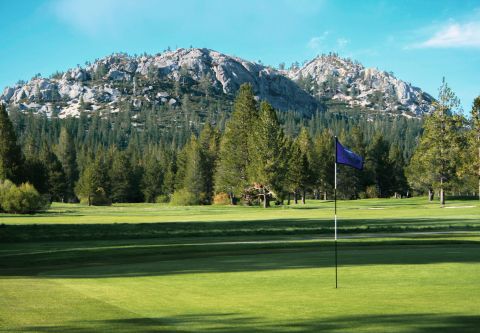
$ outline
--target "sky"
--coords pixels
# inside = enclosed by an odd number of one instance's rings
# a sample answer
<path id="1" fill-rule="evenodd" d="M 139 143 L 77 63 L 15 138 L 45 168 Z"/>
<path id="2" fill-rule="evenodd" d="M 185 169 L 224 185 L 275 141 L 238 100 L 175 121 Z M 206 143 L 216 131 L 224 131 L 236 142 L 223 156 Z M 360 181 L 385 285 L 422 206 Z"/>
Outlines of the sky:
<path id="1" fill-rule="evenodd" d="M 297 61 L 301 63 L 323 53 L 335 52 L 342 56 L 357 60 L 366 66 L 392 72 L 399 78 L 421 88 L 436 97 L 443 76 L 460 99 L 466 112 L 470 110 L 474 98 L 480 94 L 480 0 L 364 0 L 360 1 L 338 0 L 170 0 L 0 0 L 0 88 L 15 84 L 19 79 L 28 80 L 38 72 L 47 77 L 56 71 L 62 71 L 117 52 L 126 52 L 133 55 L 145 52 L 151 54 L 181 47 L 204 47 L 276 67 L 281 63 L 290 64 Z"/>

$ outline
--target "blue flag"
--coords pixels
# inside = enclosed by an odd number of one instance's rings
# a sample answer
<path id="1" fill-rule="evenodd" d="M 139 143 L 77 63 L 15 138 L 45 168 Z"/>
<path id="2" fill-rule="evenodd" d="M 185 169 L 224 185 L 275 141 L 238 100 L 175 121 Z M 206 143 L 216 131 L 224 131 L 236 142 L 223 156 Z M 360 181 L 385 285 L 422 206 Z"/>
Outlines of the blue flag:
<path id="1" fill-rule="evenodd" d="M 336 140 L 336 163 L 342 164 L 350 166 L 359 170 L 363 170 L 363 158 L 342 146 L 338 140 L 337 138 Z"/>

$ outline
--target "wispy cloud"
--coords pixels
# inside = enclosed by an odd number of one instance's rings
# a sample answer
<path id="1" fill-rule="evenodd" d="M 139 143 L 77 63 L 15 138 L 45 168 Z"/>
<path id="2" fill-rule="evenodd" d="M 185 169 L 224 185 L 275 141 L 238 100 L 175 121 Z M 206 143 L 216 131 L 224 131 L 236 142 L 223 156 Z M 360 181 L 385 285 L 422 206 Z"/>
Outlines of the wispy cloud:
<path id="1" fill-rule="evenodd" d="M 451 22 L 437 28 L 433 35 L 423 42 L 417 43 L 410 46 L 407 48 L 480 48 L 480 21 L 473 21 L 462 23 Z"/>
<path id="2" fill-rule="evenodd" d="M 321 49 L 326 47 L 325 42 L 327 38 L 330 33 L 329 31 L 325 31 L 319 36 L 312 37 L 309 41 L 308 40 L 307 47 L 312 50 L 317 51 L 321 50 Z"/>
<path id="3" fill-rule="evenodd" d="M 142 13 L 148 17 L 158 11 L 154 10 L 155 6 L 155 2 L 151 0 L 140 0 L 136 1 L 120 0 L 84 0 L 80 1 L 74 0 L 56 0 L 51 3 L 50 9 L 59 20 L 74 29 L 87 35 L 96 36 L 100 33 L 111 36 L 119 34 L 123 31 L 131 26 L 133 17 L 137 14 Z"/>
<path id="4" fill-rule="evenodd" d="M 348 39 L 344 38 L 338 38 L 337 41 L 337 47 L 341 49 L 345 48 L 349 43 L 350 41 Z"/>

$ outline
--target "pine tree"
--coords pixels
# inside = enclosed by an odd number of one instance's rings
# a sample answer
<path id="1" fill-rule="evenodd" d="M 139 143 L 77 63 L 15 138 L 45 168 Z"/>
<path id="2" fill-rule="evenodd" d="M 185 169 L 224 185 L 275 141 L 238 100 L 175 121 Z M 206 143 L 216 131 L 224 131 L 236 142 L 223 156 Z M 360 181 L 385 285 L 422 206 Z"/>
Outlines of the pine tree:
<path id="1" fill-rule="evenodd" d="M 464 187 L 468 189 L 475 187 L 477 188 L 479 201 L 480 199 L 480 96 L 475 98 L 471 110 L 471 116 L 468 122 L 469 129 L 466 134 L 468 148 L 462 151 L 461 160 L 462 160 L 461 165 L 458 170 L 458 176 L 466 183 Z"/>
<path id="2" fill-rule="evenodd" d="M 328 193 L 332 193 L 334 185 L 334 146 L 333 135 L 327 130 L 324 131 L 316 136 L 314 140 L 311 167 L 313 171 L 313 185 L 316 189 L 316 193 L 323 193 L 323 197 L 326 201 Z"/>
<path id="3" fill-rule="evenodd" d="M 405 174 L 405 164 L 403 156 L 401 151 L 398 145 L 394 145 L 390 148 L 389 155 L 389 163 L 391 167 L 391 180 L 392 186 L 391 190 L 396 196 L 401 195 L 399 196 L 407 195 L 409 189 L 407 180 Z"/>
<path id="4" fill-rule="evenodd" d="M 193 134 L 192 136 L 186 150 L 186 162 L 187 160 L 183 183 L 183 189 L 192 195 L 195 200 L 194 200 L 193 204 L 203 204 L 208 203 L 206 182 L 204 160 L 199 142 Z"/>
<path id="5" fill-rule="evenodd" d="M 445 191 L 455 180 L 456 175 L 460 162 L 461 151 L 463 150 L 463 138 L 462 133 L 463 123 L 463 119 L 460 115 L 456 114 L 460 106 L 459 100 L 443 78 L 442 84 L 439 90 L 439 96 L 438 101 L 433 104 L 435 108 L 432 114 L 426 118 L 424 125 L 424 131 L 419 144 L 411 160 L 410 173 L 410 179 L 428 179 L 432 187 L 438 189 L 440 194 L 440 202 L 442 206 L 445 204 Z M 418 175 L 419 172 L 427 175 Z"/>
<path id="6" fill-rule="evenodd" d="M 224 192 L 229 194 L 232 204 L 235 202 L 235 196 L 242 194 L 249 184 L 248 174 L 248 170 L 252 157 L 252 149 L 250 146 L 249 136 L 251 136 L 255 123 L 258 119 L 257 104 L 255 100 L 251 84 L 243 84 L 238 91 L 235 101 L 232 115 L 226 126 L 226 128 L 220 144 L 219 160 L 215 178 L 215 187 L 217 192 Z"/>
<path id="7" fill-rule="evenodd" d="M 472 107 L 471 114 L 471 120 L 472 134 L 470 137 L 470 144 L 472 153 L 475 157 L 473 159 L 474 163 L 473 164 L 473 168 L 476 169 L 478 185 L 478 196 L 480 201 L 480 96 L 475 99 Z"/>
<path id="8" fill-rule="evenodd" d="M 288 161 L 288 169 L 286 177 L 287 182 L 286 187 L 288 191 L 294 195 L 294 203 L 297 204 L 298 202 L 298 194 L 301 190 L 306 188 L 308 186 L 310 178 L 311 178 L 308 172 L 310 167 L 308 159 L 307 154 L 302 151 L 298 142 L 298 139 L 287 144 L 289 148 Z"/>
<path id="9" fill-rule="evenodd" d="M 254 132 L 251 136 L 250 146 L 256 149 L 252 149 L 251 160 L 249 167 L 249 175 L 252 183 L 259 185 L 262 190 L 263 196 L 264 208 L 269 206 L 269 196 L 278 197 L 282 192 L 286 173 L 287 153 L 286 140 L 282 129 L 278 121 L 275 111 L 271 105 L 264 101 L 260 105 L 260 117 Z"/>
<path id="10" fill-rule="evenodd" d="M 22 179 L 22 172 L 23 158 L 20 146 L 17 143 L 17 138 L 12 123 L 9 118 L 4 105 L 0 103 L 0 180 L 8 179 L 16 183 L 20 183 Z"/>
<path id="11" fill-rule="evenodd" d="M 365 168 L 371 175 L 373 181 L 372 185 L 377 188 L 379 197 L 388 197 L 392 192 L 393 188 L 392 175 L 391 176 L 392 166 L 389 159 L 389 146 L 380 133 L 377 133 L 368 147 L 366 154 L 366 159 Z"/>
<path id="12" fill-rule="evenodd" d="M 75 191 L 78 197 L 86 199 L 89 206 L 92 205 L 105 205 L 111 203 L 109 196 L 110 194 L 110 185 L 108 175 L 108 170 L 103 157 L 100 153 L 95 160 L 90 162 L 85 166 L 81 175 L 75 187 Z"/>
<path id="13" fill-rule="evenodd" d="M 314 179 L 312 167 L 313 161 L 313 145 L 312 140 L 306 128 L 302 127 L 296 141 L 299 148 L 301 152 L 301 157 L 302 161 L 298 161 L 303 165 L 302 174 L 302 180 L 300 189 L 302 196 L 302 203 L 305 204 L 306 196 L 306 192 L 312 188 L 313 186 Z"/>
<path id="14" fill-rule="evenodd" d="M 64 171 L 62 166 L 56 155 L 53 152 L 47 144 L 44 144 L 40 153 L 40 158 L 45 166 L 47 171 L 47 176 L 48 192 L 50 196 L 50 201 L 63 201 L 66 189 L 66 179 Z"/>
<path id="15" fill-rule="evenodd" d="M 143 174 L 142 183 L 142 192 L 144 196 L 146 202 L 155 202 L 157 197 L 163 193 L 163 189 L 164 173 L 158 160 L 153 156 L 149 156 L 145 165 Z"/>
<path id="16" fill-rule="evenodd" d="M 74 186 L 78 178 L 78 172 L 76 160 L 76 151 L 75 146 L 73 140 L 71 136 L 65 127 L 62 127 L 60 134 L 59 141 L 57 148 L 57 154 L 60 161 L 64 170 L 66 179 L 66 184 L 65 201 L 70 202 L 75 200 Z"/>
<path id="17" fill-rule="evenodd" d="M 125 153 L 120 152 L 115 149 L 112 153 L 112 161 L 111 166 L 109 170 L 109 176 L 111 184 L 111 197 L 113 202 L 131 202 L 131 194 L 133 191 L 132 184 L 132 180 L 133 170 L 129 160 Z"/>
<path id="18" fill-rule="evenodd" d="M 203 175 L 205 183 L 205 187 L 206 203 L 211 203 L 213 197 L 214 187 L 214 172 L 216 168 L 219 147 L 220 135 L 219 131 L 217 129 L 213 129 L 209 124 L 206 124 L 200 134 L 199 138 L 199 142 L 201 151 L 202 160 Z"/>

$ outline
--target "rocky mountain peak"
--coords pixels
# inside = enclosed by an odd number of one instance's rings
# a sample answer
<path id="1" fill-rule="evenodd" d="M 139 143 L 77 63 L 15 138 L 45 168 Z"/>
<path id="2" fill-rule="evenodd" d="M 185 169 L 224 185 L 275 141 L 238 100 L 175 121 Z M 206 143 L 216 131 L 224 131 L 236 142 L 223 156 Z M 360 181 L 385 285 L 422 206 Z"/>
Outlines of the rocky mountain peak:
<path id="1" fill-rule="evenodd" d="M 172 108 L 181 106 L 184 94 L 194 95 L 210 89 L 213 97 L 222 95 L 231 99 L 242 83 L 249 82 L 259 99 L 266 100 L 279 110 L 293 110 L 306 115 L 323 108 L 325 100 L 344 103 L 346 107 L 372 109 L 410 116 L 419 116 L 431 110 L 432 98 L 420 89 L 396 78 L 393 74 L 371 68 L 366 68 L 359 63 L 332 54 L 319 56 L 301 67 L 284 71 L 205 48 L 183 48 L 152 55 L 129 56 L 123 53 L 113 54 L 80 67 L 70 69 L 63 73 L 58 73 L 48 78 L 36 77 L 27 82 L 6 88 L 0 96 L 0 102 L 17 106 L 22 110 L 28 110 L 62 118 L 70 116 L 79 116 L 80 112 L 118 112 L 121 104 L 129 103 L 133 109 L 158 105 L 166 105 Z M 197 87 L 195 93 L 188 90 L 192 87 Z"/>
<path id="2" fill-rule="evenodd" d="M 412 116 L 420 116 L 425 113 L 431 112 L 433 97 L 416 87 L 395 77 L 393 73 L 379 70 L 375 68 L 367 68 L 358 62 L 343 58 L 335 54 L 320 55 L 299 68 L 293 68 L 286 72 L 287 76 L 299 84 L 311 94 L 318 98 L 326 98 L 347 103 L 349 107 L 360 107 L 379 110 Z"/>

